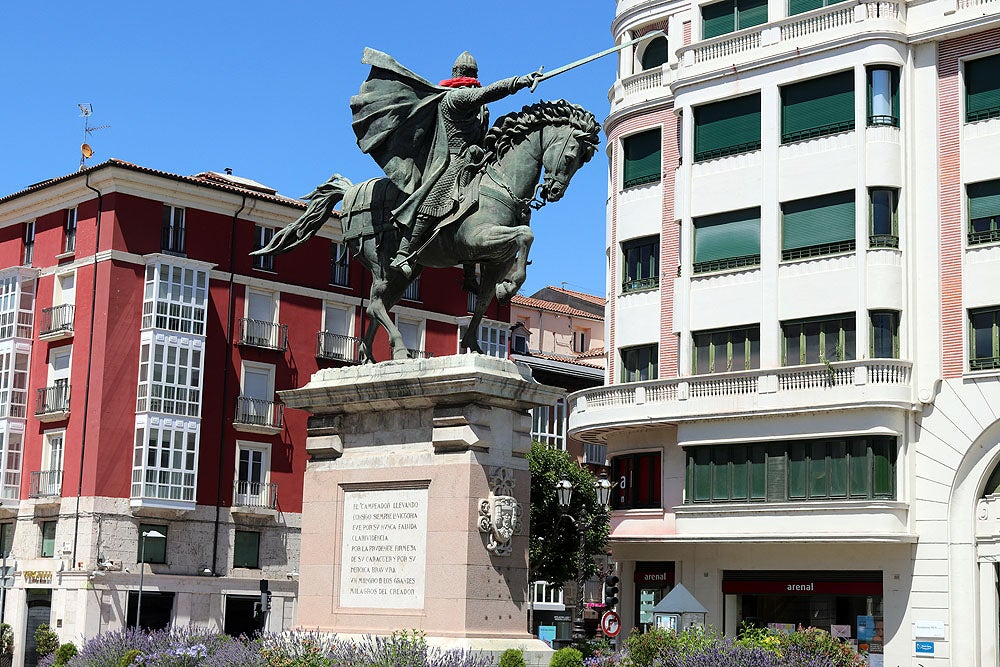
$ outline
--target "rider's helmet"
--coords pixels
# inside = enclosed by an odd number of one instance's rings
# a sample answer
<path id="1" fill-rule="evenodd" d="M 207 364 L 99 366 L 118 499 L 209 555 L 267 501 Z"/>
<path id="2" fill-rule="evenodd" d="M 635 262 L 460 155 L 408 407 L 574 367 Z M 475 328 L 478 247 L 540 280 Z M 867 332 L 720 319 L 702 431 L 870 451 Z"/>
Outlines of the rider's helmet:
<path id="1" fill-rule="evenodd" d="M 452 70 L 452 78 L 467 77 L 478 78 L 478 66 L 476 60 L 469 51 L 464 51 L 455 60 Z"/>

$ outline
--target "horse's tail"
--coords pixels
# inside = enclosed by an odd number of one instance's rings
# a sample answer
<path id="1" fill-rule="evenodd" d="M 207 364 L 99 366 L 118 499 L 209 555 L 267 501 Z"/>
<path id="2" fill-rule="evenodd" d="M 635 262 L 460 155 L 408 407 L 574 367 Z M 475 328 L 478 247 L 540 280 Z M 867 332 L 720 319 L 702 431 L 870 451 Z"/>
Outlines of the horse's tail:
<path id="1" fill-rule="evenodd" d="M 332 215 L 336 204 L 343 200 L 346 190 L 353 185 L 350 180 L 338 174 L 334 174 L 329 179 L 303 198 L 310 202 L 305 211 L 299 218 L 274 235 L 269 243 L 264 247 L 251 253 L 255 255 L 277 255 L 288 251 L 312 238 Z"/>

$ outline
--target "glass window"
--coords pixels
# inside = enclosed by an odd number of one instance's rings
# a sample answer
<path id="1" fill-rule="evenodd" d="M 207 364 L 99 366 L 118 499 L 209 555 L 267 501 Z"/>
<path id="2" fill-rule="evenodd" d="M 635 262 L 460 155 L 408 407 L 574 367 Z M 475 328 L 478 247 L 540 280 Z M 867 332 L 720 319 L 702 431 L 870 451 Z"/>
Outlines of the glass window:
<path id="1" fill-rule="evenodd" d="M 47 558 L 55 557 L 56 532 L 57 521 L 45 521 L 41 523 L 41 540 L 40 557 Z"/>
<path id="2" fill-rule="evenodd" d="M 167 526 L 163 525 L 143 524 L 139 524 L 139 540 L 137 562 L 141 563 L 164 564 L 166 563 Z M 163 537 L 157 537 L 148 533 L 157 533 Z"/>
<path id="3" fill-rule="evenodd" d="M 77 208 L 66 209 L 66 218 L 64 230 L 64 252 L 74 252 L 75 248 L 77 227 Z"/>
<path id="4" fill-rule="evenodd" d="M 156 335 L 153 340 L 141 342 L 140 351 L 139 376 L 136 412 L 153 412 L 193 417 L 200 417 L 203 363 L 203 342 L 187 338 L 178 340 L 174 337 Z"/>
<path id="5" fill-rule="evenodd" d="M 186 241 L 185 234 L 185 209 L 164 204 L 162 209 L 161 222 L 161 251 L 184 254 Z"/>
<path id="6" fill-rule="evenodd" d="M 668 58 L 668 47 L 667 38 L 660 36 L 649 41 L 646 45 L 641 57 L 641 66 L 642 70 L 649 70 L 661 66 L 667 62 Z"/>
<path id="7" fill-rule="evenodd" d="M 198 452 L 198 439 L 200 427 L 197 422 L 183 422 L 179 420 L 166 420 L 155 418 L 144 419 L 136 426 L 131 491 L 131 497 L 180 501 L 193 503 L 195 499 L 196 467 Z"/>
<path id="8" fill-rule="evenodd" d="M 647 345 L 620 349 L 622 364 L 622 382 L 636 382 L 658 379 L 658 348 L 657 344 Z"/>
<path id="9" fill-rule="evenodd" d="M 343 243 L 333 242 L 331 246 L 331 273 L 330 282 L 334 285 L 344 287 L 349 287 L 349 267 L 350 253 L 346 244 Z"/>
<path id="10" fill-rule="evenodd" d="M 699 273 L 749 266 L 756 266 L 760 264 L 760 208 L 754 208 L 702 217 L 693 219 L 694 233 L 694 258 L 693 273 Z"/>
<path id="11" fill-rule="evenodd" d="M 759 93 L 694 107 L 695 137 L 695 147 L 694 158 L 696 162 L 730 155 L 758 150 L 761 145 L 761 100 Z"/>
<path id="12" fill-rule="evenodd" d="M 898 311 L 870 311 L 871 326 L 870 343 L 870 358 L 899 358 L 900 353 L 899 346 L 899 323 L 900 317 Z"/>
<path id="13" fill-rule="evenodd" d="M 0 524 L 0 555 L 10 558 L 12 551 L 15 523 L 12 522 Z"/>
<path id="14" fill-rule="evenodd" d="M 781 203 L 782 219 L 782 260 L 789 260 L 852 251 L 856 249 L 855 212 L 855 193 L 850 191 L 836 193 Z"/>
<path id="15" fill-rule="evenodd" d="M 760 358 L 760 343 L 759 326 L 746 327 L 693 333 L 693 373 L 697 375 L 711 373 L 744 371 L 759 368 Z"/>
<path id="16" fill-rule="evenodd" d="M 854 105 L 854 71 L 847 71 L 780 87 L 781 103 L 782 143 L 789 143 L 851 130 L 855 128 Z"/>
<path id="17" fill-rule="evenodd" d="M 623 268 L 623 277 L 622 292 L 629 292 L 655 288 L 659 283 L 659 236 L 653 236 L 622 242 Z"/>
<path id="18" fill-rule="evenodd" d="M 846 498 L 894 498 L 896 439 L 893 435 L 793 441 L 768 445 L 751 444 L 699 446 L 686 449 L 687 467 L 685 503 L 718 502 L 779 502 L 789 500 L 802 500 Z"/>
<path id="19" fill-rule="evenodd" d="M 1000 116 L 1000 54 L 966 61 L 964 67 L 966 122 L 973 122 Z"/>
<path id="20" fill-rule="evenodd" d="M 983 370 L 1000 368 L 1000 325 L 1000 309 L 996 308 L 969 310 L 969 336 L 970 350 L 969 354 L 971 370 Z"/>
<path id="21" fill-rule="evenodd" d="M 532 422 L 531 437 L 533 441 L 543 443 L 554 449 L 566 449 L 565 429 L 566 425 L 566 399 L 561 399 L 553 406 L 540 406 L 532 409 Z"/>
<path id="22" fill-rule="evenodd" d="M 967 190 L 969 223 L 967 241 L 970 246 L 1000 241 L 1000 180 L 967 184 Z"/>
<path id="23" fill-rule="evenodd" d="M 204 336 L 207 311 L 208 270 L 159 263 L 147 266 L 146 273 L 142 323 L 142 329 L 160 329 Z"/>
<path id="24" fill-rule="evenodd" d="M 762 24 L 767 23 L 767 0 L 723 0 L 702 7 L 703 40 Z"/>
<path id="25" fill-rule="evenodd" d="M 899 68 L 890 66 L 872 66 L 867 68 L 868 95 L 867 106 L 867 126 L 881 126 L 885 125 L 898 127 L 900 122 L 898 87 L 899 85 Z"/>
<path id="26" fill-rule="evenodd" d="M 275 232 L 274 228 L 259 225 L 255 225 L 254 232 L 254 251 L 259 250 L 268 245 L 273 237 Z M 274 271 L 274 259 L 273 255 L 253 255 L 253 268 L 261 270 L 270 271 Z"/>
<path id="27" fill-rule="evenodd" d="M 651 508 L 661 506 L 661 482 L 660 478 L 661 452 L 645 452 L 611 458 L 612 473 L 611 480 L 614 485 L 612 490 L 611 505 L 613 509 Z"/>
<path id="28" fill-rule="evenodd" d="M 891 188 L 871 188 L 869 192 L 870 200 L 870 211 L 869 248 L 899 248 L 897 213 L 898 190 Z"/>
<path id="29" fill-rule="evenodd" d="M 623 139 L 624 162 L 623 167 L 623 188 L 627 188 L 660 181 L 661 175 L 661 133 L 659 128 L 636 134 Z"/>
<path id="30" fill-rule="evenodd" d="M 784 365 L 789 366 L 851 360 L 855 359 L 855 318 L 850 313 L 821 319 L 803 320 L 781 323 L 784 340 Z"/>
<path id="31" fill-rule="evenodd" d="M 35 221 L 30 221 L 25 223 L 23 261 L 23 265 L 27 266 L 31 266 L 33 259 L 33 251 L 35 232 Z"/>
<path id="32" fill-rule="evenodd" d="M 233 558 L 233 568 L 260 568 L 259 562 L 260 532 L 236 530 L 235 532 Z"/>

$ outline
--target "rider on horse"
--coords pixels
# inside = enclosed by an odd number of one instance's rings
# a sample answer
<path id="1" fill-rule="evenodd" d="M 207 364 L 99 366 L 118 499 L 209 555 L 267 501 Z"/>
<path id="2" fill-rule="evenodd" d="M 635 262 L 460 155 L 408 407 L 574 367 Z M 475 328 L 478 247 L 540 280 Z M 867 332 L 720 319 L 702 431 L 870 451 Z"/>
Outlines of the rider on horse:
<path id="1" fill-rule="evenodd" d="M 452 77 L 434 86 L 403 67 L 386 54 L 367 49 L 363 61 L 372 65 L 371 75 L 351 102 L 359 148 L 374 157 L 389 177 L 408 197 L 392 213 L 403 237 L 391 266 L 410 278 L 412 271 L 410 260 L 414 251 L 419 249 L 436 223 L 452 214 L 461 202 L 462 175 L 467 168 L 483 161 L 482 143 L 489 126 L 488 103 L 502 99 L 532 85 L 540 73 L 505 79 L 484 87 L 479 83 L 477 62 L 467 50 L 458 57 L 452 69 Z M 393 118 L 398 127 L 388 127 L 387 118 Z"/>

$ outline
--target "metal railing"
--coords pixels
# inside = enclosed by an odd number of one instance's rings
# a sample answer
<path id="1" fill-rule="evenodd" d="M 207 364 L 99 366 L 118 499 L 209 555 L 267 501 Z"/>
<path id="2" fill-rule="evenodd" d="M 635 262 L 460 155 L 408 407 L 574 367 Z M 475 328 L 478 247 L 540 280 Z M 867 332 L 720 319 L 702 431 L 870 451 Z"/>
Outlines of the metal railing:
<path id="1" fill-rule="evenodd" d="M 272 429 L 281 429 L 283 425 L 283 404 L 277 402 L 243 396 L 238 396 L 234 424 L 262 427 Z"/>
<path id="2" fill-rule="evenodd" d="M 69 411 L 70 399 L 70 390 L 71 388 L 69 384 L 58 383 L 57 385 L 37 389 L 37 394 L 35 415 L 42 415 Z"/>
<path id="3" fill-rule="evenodd" d="M 361 363 L 361 338 L 354 337 L 320 330 L 317 334 L 317 346 L 316 357 L 329 360 L 345 361 L 351 363 Z"/>
<path id="4" fill-rule="evenodd" d="M 401 298 L 405 300 L 418 301 L 420 300 L 420 279 L 419 276 L 406 287 Z"/>
<path id="5" fill-rule="evenodd" d="M 760 254 L 751 255 L 714 260 L 694 263 L 692 270 L 695 274 L 746 267 L 760 266 Z"/>
<path id="6" fill-rule="evenodd" d="M 624 293 L 654 289 L 659 287 L 659 276 L 653 276 L 653 277 L 634 279 L 628 279 L 622 282 L 622 292 Z"/>
<path id="7" fill-rule="evenodd" d="M 869 248 L 890 248 L 899 249 L 899 239 L 897 235 L 893 234 L 869 234 Z"/>
<path id="8" fill-rule="evenodd" d="M 29 488 L 29 497 L 33 498 L 52 497 L 57 497 L 61 496 L 61 492 L 62 470 L 47 470 L 45 471 L 34 471 L 30 473 Z"/>
<path id="9" fill-rule="evenodd" d="M 288 326 L 283 324 L 246 318 L 240 318 L 240 337 L 239 344 L 255 347 L 284 351 L 288 349 Z"/>
<path id="10" fill-rule="evenodd" d="M 41 324 L 39 333 L 42 335 L 60 332 L 70 332 L 74 330 L 74 324 L 75 306 L 72 304 L 64 304 L 41 309 Z"/>
<path id="11" fill-rule="evenodd" d="M 849 240 L 845 241 L 821 244 L 799 248 L 787 249 L 782 251 L 782 261 L 808 258 L 847 252 L 853 252 L 856 248 L 856 244 L 855 240 Z"/>
<path id="12" fill-rule="evenodd" d="M 234 487 L 233 506 L 276 510 L 277 502 L 278 483 L 257 482 L 245 480 L 235 480 Z"/>
<path id="13" fill-rule="evenodd" d="M 178 225 L 164 224 L 161 229 L 161 250 L 165 252 L 178 253 L 185 253 L 185 243 L 186 239 L 185 228 L 183 225 Z"/>

